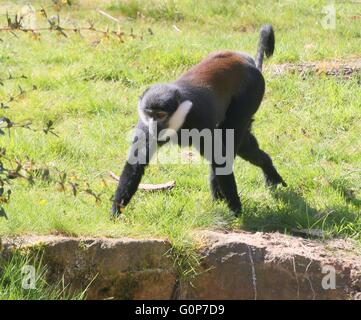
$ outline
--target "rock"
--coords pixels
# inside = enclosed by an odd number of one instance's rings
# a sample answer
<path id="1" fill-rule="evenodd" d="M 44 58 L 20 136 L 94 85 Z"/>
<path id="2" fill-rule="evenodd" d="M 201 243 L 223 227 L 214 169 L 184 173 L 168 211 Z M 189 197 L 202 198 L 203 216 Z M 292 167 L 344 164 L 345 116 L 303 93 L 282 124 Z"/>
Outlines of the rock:
<path id="1" fill-rule="evenodd" d="M 356 244 L 351 241 L 336 240 L 325 242 L 310 240 L 274 233 L 221 232 L 204 231 L 197 234 L 202 245 L 198 252 L 201 259 L 201 265 L 196 276 L 188 281 L 181 280 L 173 265 L 173 258 L 168 254 L 172 244 L 164 240 L 154 239 L 143 240 L 124 238 L 119 239 L 99 238 L 71 238 L 54 236 L 2 239 L 2 256 L 10 256 L 14 247 L 21 247 L 36 251 L 40 246 L 44 253 L 43 260 L 49 270 L 49 282 L 56 283 L 63 277 L 66 285 L 73 290 L 84 289 L 91 283 L 87 291 L 87 299 L 267 299 L 361 299 L 361 263 Z"/>
<path id="2" fill-rule="evenodd" d="M 170 299 L 176 279 L 176 275 L 172 265 L 172 260 L 167 256 L 171 245 L 166 241 L 154 239 L 140 240 L 125 238 L 119 239 L 99 238 L 95 239 L 91 238 L 82 239 L 52 236 L 46 237 L 26 237 L 21 242 L 18 238 L 15 243 L 15 247 L 30 247 L 34 250 L 40 247 L 44 249 L 43 261 L 48 266 L 49 282 L 56 283 L 64 276 L 64 281 L 73 290 L 83 290 L 91 283 L 87 291 L 87 299 Z M 7 241 L 8 248 L 14 246 L 14 242 Z"/>
<path id="3" fill-rule="evenodd" d="M 258 233 L 254 234 L 244 232 L 223 234 L 218 232 L 207 231 L 203 232 L 202 269 L 197 277 L 192 281 L 192 285 L 184 285 L 181 298 L 186 299 L 348 299 L 358 296 L 361 288 L 356 282 L 360 280 L 361 260 L 350 244 L 342 241 L 327 242 L 327 248 L 323 243 L 288 236 L 277 233 L 271 234 Z M 328 289 L 328 285 L 332 285 L 332 274 L 334 270 L 335 289 Z M 346 246 L 350 251 L 345 250 Z"/>

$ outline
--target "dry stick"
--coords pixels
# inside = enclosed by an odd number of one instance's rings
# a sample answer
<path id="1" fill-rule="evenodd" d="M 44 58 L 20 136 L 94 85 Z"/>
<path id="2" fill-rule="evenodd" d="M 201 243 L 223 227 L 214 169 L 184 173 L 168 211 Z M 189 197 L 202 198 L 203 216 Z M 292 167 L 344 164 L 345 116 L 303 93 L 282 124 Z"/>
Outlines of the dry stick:
<path id="1" fill-rule="evenodd" d="M 97 12 L 110 19 L 111 20 L 112 20 L 118 23 L 121 23 L 121 20 L 112 16 L 109 14 L 100 9 L 97 9 Z M 134 19 L 130 17 L 125 17 L 127 18 L 122 17 L 122 20 L 134 20 Z"/>
<path id="2" fill-rule="evenodd" d="M 180 32 L 182 31 L 174 24 L 173 27 L 175 31 Z"/>
<path id="3" fill-rule="evenodd" d="M 154 191 L 167 190 L 171 190 L 176 184 L 176 182 L 174 181 L 170 181 L 165 183 L 159 184 L 139 184 L 139 189 L 147 191 Z M 119 177 L 114 173 L 111 170 L 109 173 L 110 177 L 117 181 L 119 181 Z"/>
<path id="4" fill-rule="evenodd" d="M 90 31 L 102 33 L 106 33 L 106 31 L 98 30 L 100 29 L 95 29 L 92 27 L 86 27 L 74 28 L 64 27 L 54 28 L 50 27 L 34 28 L 35 29 L 29 28 L 16 28 L 16 29 L 8 27 L 2 27 L 1 29 L 0 27 L 0 31 L 6 31 L 11 32 L 15 31 L 30 32 L 52 31 L 58 32 L 63 31 L 77 32 L 78 31 Z"/>
<path id="5" fill-rule="evenodd" d="M 113 21 L 117 23 L 121 23 L 122 22 L 118 19 L 103 11 L 99 9 L 97 9 L 97 12 Z"/>
<path id="6" fill-rule="evenodd" d="M 109 34 L 111 34 L 117 37 L 121 38 L 124 34 L 124 32 L 121 32 L 118 28 L 118 31 L 110 31 L 106 30 L 104 31 L 97 29 L 96 29 L 92 26 L 89 27 L 71 28 L 60 27 L 56 28 L 47 27 L 34 29 L 26 29 L 22 28 L 14 29 L 8 27 L 0 28 L 0 32 L 9 32 L 15 36 L 16 37 L 18 37 L 14 31 L 21 31 L 27 33 L 27 32 L 31 33 L 36 34 L 42 31 L 50 31 L 57 32 L 61 33 L 65 38 L 68 35 L 64 32 L 73 32 L 80 33 L 80 31 L 86 31 L 100 33 L 104 35 Z M 128 36 L 134 37 L 132 38 L 138 37 L 132 33 Z M 142 39 L 141 36 L 140 39 Z"/>
<path id="7" fill-rule="evenodd" d="M 90 23 L 90 26 L 86 28 L 82 27 L 68 28 L 60 26 L 59 21 L 59 15 L 58 18 L 58 23 L 57 25 L 53 23 L 49 20 L 47 15 L 44 9 L 40 10 L 44 16 L 47 20 L 50 25 L 49 27 L 35 28 L 34 29 L 30 28 L 23 28 L 21 25 L 21 18 L 18 22 L 16 14 L 15 17 L 15 21 L 13 22 L 7 13 L 8 27 L 0 27 L 0 32 L 8 32 L 12 33 L 17 38 L 15 31 L 29 32 L 35 34 L 42 31 L 53 31 L 58 32 L 65 37 L 67 37 L 66 31 L 75 32 L 80 33 L 80 31 L 91 31 L 101 33 L 105 35 L 112 34 L 120 38 L 125 34 L 119 30 L 119 25 L 121 21 L 118 19 L 113 17 L 107 13 L 99 9 L 97 11 L 101 14 L 114 21 L 118 23 L 118 31 L 109 31 L 108 28 L 104 31 L 94 28 L 94 25 Z M 130 36 L 134 38 L 136 36 L 131 32 Z"/>

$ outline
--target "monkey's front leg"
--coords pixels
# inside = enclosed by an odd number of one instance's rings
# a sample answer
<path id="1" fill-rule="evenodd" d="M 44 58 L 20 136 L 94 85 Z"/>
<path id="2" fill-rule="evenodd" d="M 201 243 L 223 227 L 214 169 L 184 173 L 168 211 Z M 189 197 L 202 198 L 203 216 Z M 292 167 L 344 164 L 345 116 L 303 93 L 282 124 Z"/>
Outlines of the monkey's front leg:
<path id="1" fill-rule="evenodd" d="M 115 195 L 112 210 L 112 214 L 116 216 L 120 214 L 122 210 L 129 202 L 134 194 L 137 190 L 142 177 L 144 173 L 145 165 L 139 164 L 130 165 L 127 161 L 120 177 L 117 189 Z"/>
<path id="2" fill-rule="evenodd" d="M 120 176 L 118 186 L 116 191 L 112 208 L 112 213 L 114 216 L 118 216 L 122 210 L 130 201 L 132 197 L 137 190 L 146 167 L 155 151 L 157 143 L 156 134 L 149 134 L 149 128 L 141 122 L 138 122 L 133 142 L 124 168 Z"/>

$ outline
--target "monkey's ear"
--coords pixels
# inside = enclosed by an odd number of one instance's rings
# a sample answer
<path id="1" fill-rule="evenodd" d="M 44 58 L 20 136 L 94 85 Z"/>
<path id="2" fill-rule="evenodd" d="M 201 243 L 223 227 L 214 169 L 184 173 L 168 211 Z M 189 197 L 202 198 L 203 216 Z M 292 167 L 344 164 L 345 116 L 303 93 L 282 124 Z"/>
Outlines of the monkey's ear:
<path id="1" fill-rule="evenodd" d="M 181 100 L 181 95 L 178 89 L 176 89 L 174 94 L 175 98 L 179 105 L 181 102 L 180 103 Z"/>
<path id="2" fill-rule="evenodd" d="M 149 87 L 139 96 L 139 100 L 141 100 L 148 91 L 149 91 L 150 87 Z"/>

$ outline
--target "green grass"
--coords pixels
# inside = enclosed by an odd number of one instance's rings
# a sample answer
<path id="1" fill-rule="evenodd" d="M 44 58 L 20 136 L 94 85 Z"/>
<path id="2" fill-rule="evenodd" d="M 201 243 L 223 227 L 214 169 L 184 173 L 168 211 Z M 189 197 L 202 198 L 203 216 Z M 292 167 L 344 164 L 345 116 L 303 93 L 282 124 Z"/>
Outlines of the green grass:
<path id="1" fill-rule="evenodd" d="M 42 128 L 48 120 L 54 120 L 57 136 L 21 129 L 13 129 L 10 136 L 0 136 L 0 145 L 7 148 L 8 158 L 33 159 L 36 166 L 51 167 L 50 181 L 35 180 L 33 186 L 21 179 L 13 180 L 11 201 L 4 205 L 9 220 L 0 216 L 0 235 L 48 234 L 111 236 L 167 236 L 179 249 L 189 245 L 192 231 L 201 228 L 220 228 L 290 232 L 295 228 L 323 229 L 327 236 L 349 236 L 361 241 L 361 111 L 360 73 L 349 79 L 311 75 L 304 77 L 293 74 L 276 75 L 266 71 L 267 92 L 254 124 L 254 131 L 263 149 L 270 153 L 289 186 L 272 192 L 264 187 L 260 170 L 241 160 L 236 159 L 235 172 L 244 210 L 241 218 L 234 220 L 223 203 L 212 203 L 208 188 L 207 165 L 151 165 L 142 182 L 157 183 L 176 179 L 177 186 L 169 192 L 146 193 L 139 190 L 125 211 L 124 220 L 114 221 L 109 220 L 110 200 L 116 184 L 108 178 L 108 171 L 119 173 L 126 157 L 128 145 L 127 132 L 134 126 L 137 116 L 136 108 L 138 97 L 146 87 L 155 82 L 171 81 L 211 51 L 222 49 L 243 50 L 255 54 L 260 25 L 272 22 L 276 31 L 276 53 L 266 64 L 290 62 L 353 58 L 359 55 L 361 30 L 358 20 L 351 19 L 360 7 L 353 3 L 336 2 L 337 22 L 335 31 L 321 28 L 322 8 L 327 2 L 309 0 L 305 1 L 130 1 L 74 1 L 74 5 L 61 11 L 60 16 L 83 26 L 88 19 L 95 21 L 98 28 L 117 28 L 116 24 L 96 12 L 96 6 L 121 19 L 120 28 L 128 34 L 132 31 L 141 38 L 124 37 L 124 44 L 115 39 L 102 39 L 100 34 L 84 32 L 83 38 L 72 34 L 67 38 L 43 32 L 40 41 L 33 40 L 29 34 L 0 33 L 0 78 L 6 77 L 9 69 L 14 75 L 25 74 L 27 79 L 6 81 L 0 88 L 0 101 L 5 101 L 10 94 L 16 94 L 19 84 L 27 91 L 35 84 L 37 89 L 12 102 L 9 109 L 1 110 L 1 114 L 17 122 L 31 119 L 34 127 Z M 83 192 L 74 197 L 69 186 L 65 192 L 60 192 L 55 168 L 65 171 L 83 187 L 87 182 L 93 191 L 101 194 L 101 203 L 96 203 L 93 197 Z M 15 13 L 23 1 L 0 2 L 0 13 Z M 51 1 L 34 2 L 34 7 L 50 5 Z M 48 8 L 49 16 L 55 12 Z M 174 24 L 182 31 L 176 32 Z"/>
<path id="2" fill-rule="evenodd" d="M 0 256 L 0 300 L 78 300 L 85 299 L 85 292 L 79 293 L 69 293 L 62 283 L 49 285 L 46 279 L 47 267 L 42 265 L 41 260 L 41 255 L 36 255 L 35 258 L 19 252 L 15 252 L 8 260 Z M 35 272 L 34 286 L 29 286 L 30 282 L 28 280 L 31 276 L 30 267 L 33 267 Z"/>

